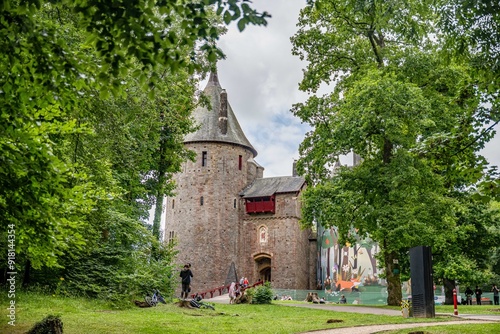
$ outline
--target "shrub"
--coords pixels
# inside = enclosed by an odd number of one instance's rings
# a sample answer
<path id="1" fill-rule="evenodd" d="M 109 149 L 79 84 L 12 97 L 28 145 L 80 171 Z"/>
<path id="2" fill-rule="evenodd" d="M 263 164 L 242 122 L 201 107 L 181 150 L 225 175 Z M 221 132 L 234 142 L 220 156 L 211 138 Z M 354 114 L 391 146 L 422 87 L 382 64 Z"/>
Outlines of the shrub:
<path id="1" fill-rule="evenodd" d="M 265 282 L 263 285 L 257 286 L 251 294 L 252 296 L 252 303 L 255 304 L 270 304 L 273 298 L 273 292 L 271 288 L 270 282 Z"/>

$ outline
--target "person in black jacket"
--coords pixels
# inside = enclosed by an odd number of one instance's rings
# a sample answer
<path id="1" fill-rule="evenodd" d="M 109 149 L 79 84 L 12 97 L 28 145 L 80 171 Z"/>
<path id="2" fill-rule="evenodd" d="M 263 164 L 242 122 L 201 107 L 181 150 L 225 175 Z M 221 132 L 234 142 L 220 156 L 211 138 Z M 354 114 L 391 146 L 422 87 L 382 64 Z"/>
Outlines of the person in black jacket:
<path id="1" fill-rule="evenodd" d="M 482 291 L 477 285 L 475 290 L 476 300 L 476 304 L 478 305 L 482 305 L 481 303 L 481 299 Z"/>
<path id="2" fill-rule="evenodd" d="M 472 298 L 473 292 L 470 287 L 466 287 L 468 288 L 465 291 L 466 301 L 467 301 L 466 305 L 472 305 Z"/>
<path id="3" fill-rule="evenodd" d="M 188 293 L 190 292 L 190 288 L 191 278 L 193 275 L 190 269 L 190 265 L 186 264 L 180 273 L 180 276 L 182 280 L 182 287 L 181 298 L 183 299 L 187 299 L 188 297 Z"/>

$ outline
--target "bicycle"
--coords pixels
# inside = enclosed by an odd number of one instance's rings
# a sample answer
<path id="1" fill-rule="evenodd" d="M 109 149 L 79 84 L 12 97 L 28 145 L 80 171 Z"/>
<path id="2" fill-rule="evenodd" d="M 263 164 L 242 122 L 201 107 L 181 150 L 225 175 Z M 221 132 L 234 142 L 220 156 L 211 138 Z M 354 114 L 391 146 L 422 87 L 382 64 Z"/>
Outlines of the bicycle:
<path id="1" fill-rule="evenodd" d="M 199 302 L 198 302 L 200 306 L 200 308 L 215 310 L 214 306 L 208 303 L 201 301 Z"/>
<path id="2" fill-rule="evenodd" d="M 197 308 L 210 309 L 215 310 L 214 306 L 212 304 L 205 302 L 202 301 L 202 297 L 197 295 L 195 298 L 190 301 L 190 305 L 193 307 Z"/>
<path id="3" fill-rule="evenodd" d="M 154 289 L 153 290 L 153 294 L 150 296 L 149 294 L 145 296 L 145 300 L 147 304 L 153 307 L 153 306 L 157 306 L 158 302 L 160 302 L 164 304 L 166 304 L 166 302 L 164 298 L 159 291 L 160 290 Z"/>

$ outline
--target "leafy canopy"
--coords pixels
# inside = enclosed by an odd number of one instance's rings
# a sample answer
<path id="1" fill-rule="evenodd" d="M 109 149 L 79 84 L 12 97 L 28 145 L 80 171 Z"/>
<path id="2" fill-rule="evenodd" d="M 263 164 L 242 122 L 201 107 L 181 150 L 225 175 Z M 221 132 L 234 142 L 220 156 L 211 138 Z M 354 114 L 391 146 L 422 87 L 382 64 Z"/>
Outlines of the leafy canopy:
<path id="1" fill-rule="evenodd" d="M 97 211 L 112 211 L 133 219 L 144 217 L 144 208 L 151 197 L 171 190 L 173 186 L 168 177 L 189 154 L 179 149 L 181 136 L 190 129 L 189 114 L 194 83 L 189 77 L 223 55 L 214 43 L 223 31 L 218 24 L 218 15 L 222 16 L 225 22 L 237 21 L 241 31 L 248 24 L 266 24 L 267 13 L 258 13 L 244 0 L 167 1 L 35 0 L 5 0 L 0 5 L 0 152 L 0 220 L 16 229 L 16 249 L 20 255 L 18 265 L 24 260 L 35 268 L 60 265 L 57 260 L 70 252 L 85 252 L 85 245 L 99 234 L 97 226 L 104 224 L 92 215 Z M 168 125 L 169 130 L 165 155 L 172 159 L 161 162 L 170 164 L 165 168 L 159 168 L 160 161 L 153 158 L 159 150 L 161 128 Z M 167 173 L 161 180 L 150 171 Z M 166 116 L 160 121 L 161 111 Z M 125 210 L 122 200 L 129 205 Z M 100 218 L 108 216 L 101 212 Z"/>
<path id="2" fill-rule="evenodd" d="M 308 61 L 300 89 L 314 93 L 324 84 L 335 84 L 332 92 L 323 96 L 312 96 L 304 103 L 295 104 L 291 112 L 313 127 L 300 146 L 299 169 L 312 185 L 304 194 L 303 224 L 307 226 L 318 223 L 326 227 L 337 226 L 342 241 L 354 241 L 351 232 L 354 227 L 361 234 L 369 234 L 380 246 L 389 292 L 388 301 L 389 305 L 399 305 L 401 297 L 400 282 L 395 260 L 411 246 L 445 244 L 455 237 L 455 227 L 463 204 L 454 193 L 473 188 L 480 181 L 493 177 L 486 168 L 487 161 L 476 153 L 491 136 L 481 134 L 482 126 L 491 116 L 491 110 L 485 103 L 489 96 L 482 91 L 470 63 L 459 60 L 443 59 L 440 47 L 440 34 L 437 7 L 427 1 L 311 1 L 301 13 L 298 33 L 292 38 L 293 53 Z M 337 167 L 339 156 L 351 152 L 361 156 L 361 164 L 351 167 Z"/>

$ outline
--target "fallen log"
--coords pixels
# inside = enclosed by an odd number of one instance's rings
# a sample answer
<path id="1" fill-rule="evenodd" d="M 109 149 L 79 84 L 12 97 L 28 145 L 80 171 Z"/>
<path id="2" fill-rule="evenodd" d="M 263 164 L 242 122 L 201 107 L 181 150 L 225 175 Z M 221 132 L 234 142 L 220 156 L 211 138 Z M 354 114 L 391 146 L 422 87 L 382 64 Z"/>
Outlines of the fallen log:
<path id="1" fill-rule="evenodd" d="M 189 299 L 182 299 L 175 303 L 175 305 L 177 305 L 179 307 L 187 308 L 191 309 L 195 308 L 190 304 L 191 300 Z"/>
<path id="2" fill-rule="evenodd" d="M 140 301 L 136 300 L 134 302 L 136 306 L 141 307 L 139 308 L 144 308 L 151 307 L 151 305 L 144 301 Z"/>

